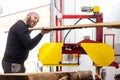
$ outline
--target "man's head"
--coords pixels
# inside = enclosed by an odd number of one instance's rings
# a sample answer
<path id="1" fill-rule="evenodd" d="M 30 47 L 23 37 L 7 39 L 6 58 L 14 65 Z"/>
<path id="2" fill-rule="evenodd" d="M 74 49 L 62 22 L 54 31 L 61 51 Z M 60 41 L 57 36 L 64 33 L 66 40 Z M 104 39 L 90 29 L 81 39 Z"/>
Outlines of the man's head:
<path id="1" fill-rule="evenodd" d="M 28 14 L 25 20 L 26 25 L 27 25 L 31 28 L 33 28 L 39 21 L 39 15 L 35 12 L 32 12 L 28 13 Z"/>

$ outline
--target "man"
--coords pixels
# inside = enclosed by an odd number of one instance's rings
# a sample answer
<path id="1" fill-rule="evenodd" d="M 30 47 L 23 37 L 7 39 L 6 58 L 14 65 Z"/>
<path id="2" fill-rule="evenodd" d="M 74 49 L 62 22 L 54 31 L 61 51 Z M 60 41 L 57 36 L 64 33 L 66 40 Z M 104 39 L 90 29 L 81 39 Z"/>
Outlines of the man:
<path id="1" fill-rule="evenodd" d="M 39 15 L 35 12 L 30 12 L 24 20 L 18 20 L 10 29 L 8 35 L 6 47 L 4 56 L 2 62 L 2 66 L 5 74 L 6 73 L 24 73 L 26 70 L 24 64 L 25 60 L 28 58 L 29 50 L 33 49 L 39 42 L 43 36 L 45 34 L 51 31 L 47 30 L 46 30 L 43 28 L 40 33 L 35 36 L 35 37 L 31 39 L 30 34 L 31 30 L 30 32 L 29 28 L 32 28 L 38 23 L 39 19 Z"/>

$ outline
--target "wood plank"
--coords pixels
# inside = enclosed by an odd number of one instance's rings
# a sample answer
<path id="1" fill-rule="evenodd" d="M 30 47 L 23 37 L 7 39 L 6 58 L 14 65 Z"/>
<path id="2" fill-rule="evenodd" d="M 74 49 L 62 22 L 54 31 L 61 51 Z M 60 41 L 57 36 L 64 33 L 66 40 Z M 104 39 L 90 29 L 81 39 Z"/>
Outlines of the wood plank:
<path id="1" fill-rule="evenodd" d="M 81 71 L 67 72 L 46 72 L 32 73 L 17 73 L 3 74 L 0 75 L 0 80 L 93 80 L 93 76 L 91 71 L 87 70 L 85 71 Z"/>
<path id="2" fill-rule="evenodd" d="M 51 26 L 47 27 L 44 27 L 44 29 L 49 30 L 60 30 L 71 29 L 84 28 L 98 27 L 102 27 L 115 28 L 120 28 L 120 22 L 105 22 L 101 23 L 97 23 L 85 24 L 83 24 L 71 25 L 57 26 L 53 26 L 49 27 Z M 43 28 L 41 27 L 38 27 L 34 28 L 30 28 L 30 30 L 40 30 Z"/>

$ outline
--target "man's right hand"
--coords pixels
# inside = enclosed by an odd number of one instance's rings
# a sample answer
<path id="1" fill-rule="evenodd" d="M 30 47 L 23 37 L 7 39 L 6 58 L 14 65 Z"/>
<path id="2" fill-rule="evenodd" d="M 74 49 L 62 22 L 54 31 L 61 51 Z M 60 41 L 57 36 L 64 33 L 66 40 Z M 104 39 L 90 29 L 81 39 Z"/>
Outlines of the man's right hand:
<path id="1" fill-rule="evenodd" d="M 44 27 L 43 26 L 41 30 L 41 34 L 43 34 L 43 35 L 50 32 L 51 30 L 44 29 Z"/>

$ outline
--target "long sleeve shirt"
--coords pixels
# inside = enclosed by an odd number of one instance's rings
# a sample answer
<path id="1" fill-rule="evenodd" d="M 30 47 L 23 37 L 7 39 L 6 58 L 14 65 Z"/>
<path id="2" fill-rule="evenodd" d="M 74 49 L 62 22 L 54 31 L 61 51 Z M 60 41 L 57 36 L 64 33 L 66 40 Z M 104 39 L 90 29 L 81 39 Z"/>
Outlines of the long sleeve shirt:
<path id="1" fill-rule="evenodd" d="M 28 57 L 29 51 L 35 47 L 39 42 L 43 36 L 41 33 L 40 35 L 40 33 L 33 38 L 31 40 L 30 33 L 30 32 L 28 28 L 30 28 L 21 20 L 17 21 L 10 29 L 8 35 L 6 47 L 4 55 L 3 60 L 4 61 L 11 63 L 18 63 L 23 64 L 24 62 Z"/>

